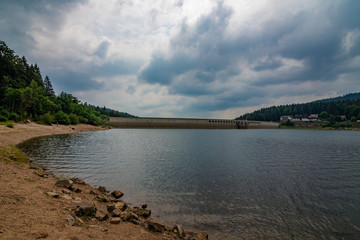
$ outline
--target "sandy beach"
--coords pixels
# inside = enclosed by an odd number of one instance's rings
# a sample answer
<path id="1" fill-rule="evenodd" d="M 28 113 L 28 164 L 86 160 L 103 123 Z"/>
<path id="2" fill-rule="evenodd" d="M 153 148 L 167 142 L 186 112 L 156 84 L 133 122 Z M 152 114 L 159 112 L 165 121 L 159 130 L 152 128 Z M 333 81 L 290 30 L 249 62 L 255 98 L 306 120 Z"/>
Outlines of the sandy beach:
<path id="1" fill-rule="evenodd" d="M 117 224 L 112 224 L 110 218 L 101 222 L 94 217 L 75 217 L 74 212 L 78 205 L 79 201 L 86 201 L 100 204 L 94 197 L 100 191 L 86 184 L 74 184 L 72 192 L 55 185 L 59 178 L 47 172 L 43 169 L 30 164 L 25 154 L 16 148 L 16 145 L 31 138 L 49 135 L 73 133 L 87 131 L 96 131 L 105 130 L 104 128 L 87 125 L 65 126 L 45 126 L 32 123 L 27 124 L 14 124 L 14 128 L 8 128 L 0 124 L 0 239 L 69 239 L 73 240 L 80 239 L 162 239 L 179 239 L 179 234 L 175 231 L 152 232 L 140 224 L 123 221 Z M 48 193 L 55 193 L 60 196 L 55 197 Z"/>

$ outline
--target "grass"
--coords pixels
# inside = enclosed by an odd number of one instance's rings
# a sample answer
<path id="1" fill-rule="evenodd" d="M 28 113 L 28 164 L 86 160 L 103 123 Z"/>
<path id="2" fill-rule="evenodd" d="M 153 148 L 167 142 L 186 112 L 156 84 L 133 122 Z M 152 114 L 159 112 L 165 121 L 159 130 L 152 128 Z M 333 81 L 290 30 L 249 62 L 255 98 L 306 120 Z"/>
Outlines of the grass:
<path id="1" fill-rule="evenodd" d="M 14 128 L 14 124 L 13 121 L 6 121 L 4 122 L 0 122 L 0 124 L 10 128 Z"/>
<path id="2" fill-rule="evenodd" d="M 24 152 L 23 152 L 18 148 L 13 145 L 10 145 L 6 147 L 0 147 L 0 158 L 4 160 L 7 163 L 14 163 L 18 165 L 20 165 L 28 162 L 29 159 L 28 158 Z"/>

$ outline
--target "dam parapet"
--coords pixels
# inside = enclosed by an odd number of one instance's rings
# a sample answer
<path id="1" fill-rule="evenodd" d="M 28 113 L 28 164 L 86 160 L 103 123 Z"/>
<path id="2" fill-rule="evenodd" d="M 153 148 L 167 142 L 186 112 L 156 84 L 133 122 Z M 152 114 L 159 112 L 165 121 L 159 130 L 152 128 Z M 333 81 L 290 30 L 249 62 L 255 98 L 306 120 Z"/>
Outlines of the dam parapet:
<path id="1" fill-rule="evenodd" d="M 109 121 L 107 122 L 110 126 L 118 128 L 147 128 L 170 129 L 263 129 L 278 128 L 280 123 L 271 122 L 257 121 L 225 119 L 206 119 L 184 118 L 132 118 L 114 117 L 110 117 Z"/>

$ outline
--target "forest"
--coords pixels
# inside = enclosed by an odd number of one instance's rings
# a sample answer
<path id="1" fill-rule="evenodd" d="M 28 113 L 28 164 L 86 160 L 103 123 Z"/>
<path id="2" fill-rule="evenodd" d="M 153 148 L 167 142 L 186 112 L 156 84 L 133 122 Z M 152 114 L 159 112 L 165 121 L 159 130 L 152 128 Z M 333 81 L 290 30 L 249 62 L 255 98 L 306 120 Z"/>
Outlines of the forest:
<path id="1" fill-rule="evenodd" d="M 29 64 L 26 58 L 17 56 L 14 51 L 8 47 L 4 41 L 0 41 L 0 122 L 10 122 L 9 126 L 11 126 L 11 121 L 18 122 L 26 120 L 31 120 L 41 124 L 45 124 L 49 125 L 54 123 L 65 124 L 75 124 L 82 123 L 96 125 L 102 125 L 110 116 L 123 117 L 134 117 L 132 115 L 103 107 L 94 106 L 86 103 L 82 104 L 79 99 L 69 93 L 63 92 L 57 95 L 54 90 L 49 76 L 42 77 L 40 69 L 37 64 Z"/>
<path id="2" fill-rule="evenodd" d="M 319 114 L 319 117 L 323 119 L 323 120 L 340 121 L 340 116 L 345 115 L 347 120 L 354 122 L 360 119 L 360 93 L 352 93 L 339 97 L 319 100 L 307 103 L 276 106 L 274 106 L 257 110 L 252 113 L 244 114 L 236 119 L 242 119 L 262 121 L 280 121 L 280 116 L 289 115 L 304 115 Z"/>

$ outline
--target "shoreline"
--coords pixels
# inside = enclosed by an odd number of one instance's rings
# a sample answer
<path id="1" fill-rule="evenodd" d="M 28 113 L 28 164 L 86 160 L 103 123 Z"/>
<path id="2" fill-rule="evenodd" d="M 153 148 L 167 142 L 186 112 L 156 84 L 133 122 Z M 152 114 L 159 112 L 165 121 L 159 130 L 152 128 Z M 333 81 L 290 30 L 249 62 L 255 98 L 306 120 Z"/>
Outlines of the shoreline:
<path id="1" fill-rule="evenodd" d="M 14 124 L 14 128 L 10 128 L 0 125 L 0 177 L 0 239 L 7 239 L 108 239 L 163 239 L 208 239 L 207 233 L 199 233 L 185 232 L 179 225 L 169 226 L 150 217 L 151 210 L 148 210 L 145 203 L 142 207 L 117 207 L 121 205 L 127 205 L 121 199 L 113 196 L 103 187 L 96 188 L 85 183 L 79 179 L 71 179 L 61 178 L 30 162 L 28 157 L 22 151 L 17 148 L 18 144 L 33 138 L 54 135 L 106 130 L 105 128 L 82 124 L 73 126 L 56 125 L 47 126 L 29 123 L 27 124 Z M 81 205 L 91 204 L 95 208 L 89 213 L 84 214 Z M 71 186 L 58 186 L 59 180 L 71 182 Z"/>

